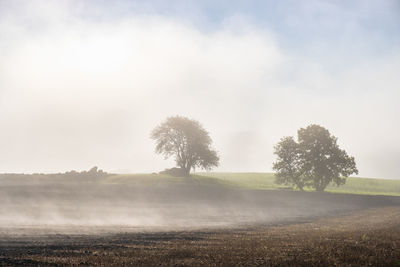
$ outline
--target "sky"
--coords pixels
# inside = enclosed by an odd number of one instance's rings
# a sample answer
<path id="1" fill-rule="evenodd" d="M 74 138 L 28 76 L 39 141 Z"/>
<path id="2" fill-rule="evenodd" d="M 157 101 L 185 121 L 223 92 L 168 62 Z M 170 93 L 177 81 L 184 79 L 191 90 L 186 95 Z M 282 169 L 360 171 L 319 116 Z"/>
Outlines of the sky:
<path id="1" fill-rule="evenodd" d="M 85 170 L 97 166 L 109 172 L 128 173 L 156 172 L 174 166 L 174 162 L 154 153 L 155 145 L 150 136 L 151 130 L 169 116 L 179 115 L 198 120 L 210 134 L 221 159 L 220 166 L 214 171 L 255 172 L 271 172 L 274 159 L 273 146 L 284 136 L 296 136 L 298 129 L 315 123 L 325 127 L 338 139 L 339 146 L 355 157 L 360 177 L 400 178 L 400 105 L 400 2 L 392 0 L 360 1 L 207 1 L 122 1 L 100 1 L 0 0 L 0 172 L 64 172 L 72 169 Z"/>

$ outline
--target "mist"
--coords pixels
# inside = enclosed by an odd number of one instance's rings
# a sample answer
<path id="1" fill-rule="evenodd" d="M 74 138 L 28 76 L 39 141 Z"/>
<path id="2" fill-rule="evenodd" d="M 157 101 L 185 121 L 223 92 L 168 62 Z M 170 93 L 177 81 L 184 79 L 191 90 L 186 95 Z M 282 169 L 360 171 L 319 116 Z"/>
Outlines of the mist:
<path id="1" fill-rule="evenodd" d="M 74 1 L 1 1 L 0 6 L 0 148 L 0 172 L 56 172 L 74 169 L 83 170 L 95 165 L 115 173 L 129 173 L 156 172 L 175 165 L 172 160 L 165 160 L 154 153 L 154 144 L 149 137 L 151 130 L 168 116 L 181 115 L 198 120 L 210 133 L 221 158 L 221 165 L 216 171 L 251 172 L 270 172 L 273 160 L 273 146 L 282 136 L 296 135 L 296 130 L 312 123 L 321 124 L 338 137 L 340 146 L 356 158 L 360 177 L 399 178 L 400 151 L 398 117 L 400 50 L 394 45 L 380 50 L 372 36 L 384 26 L 378 23 L 370 31 L 366 24 L 377 12 L 388 12 L 389 8 L 377 9 L 373 3 L 364 6 L 362 18 L 351 15 L 358 5 L 345 9 L 331 3 L 314 10 L 304 3 L 297 16 L 292 8 L 285 7 L 285 25 L 292 25 L 305 16 L 304 33 L 314 24 L 320 25 L 316 32 L 327 30 L 325 35 L 306 44 L 290 38 L 275 25 L 269 21 L 260 23 L 239 12 L 232 12 L 216 22 L 206 23 L 200 8 L 192 19 L 182 15 L 186 9 L 163 12 L 135 3 L 133 13 L 124 12 L 129 5 L 122 0 L 110 9 L 97 3 L 78 3 Z M 385 23 L 400 23 L 390 12 Z M 321 14 L 340 22 L 331 25 Z"/>
<path id="2" fill-rule="evenodd" d="M 148 175 L 124 176 L 105 173 L 97 173 L 92 171 L 79 173 L 20 175 L 22 174 L 1 174 L 0 179 L 1 184 L 0 191 L 0 234 L 15 235 L 50 233 L 84 233 L 134 231 L 144 231 L 196 229 L 258 225 L 273 225 L 284 223 L 307 221 L 311 218 L 326 217 L 362 209 L 381 207 L 400 204 L 398 197 L 342 194 L 307 193 L 297 191 L 267 190 L 253 190 L 229 186 L 215 179 L 204 177 L 165 177 L 158 175 Z"/>

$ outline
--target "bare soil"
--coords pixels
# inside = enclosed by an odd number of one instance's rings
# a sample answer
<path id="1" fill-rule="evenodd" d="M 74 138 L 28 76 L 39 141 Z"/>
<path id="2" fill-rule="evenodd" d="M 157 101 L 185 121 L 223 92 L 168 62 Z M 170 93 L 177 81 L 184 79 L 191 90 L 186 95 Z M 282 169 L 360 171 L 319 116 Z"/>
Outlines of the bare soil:
<path id="1" fill-rule="evenodd" d="M 64 234 L 57 233 L 47 234 L 23 230 L 12 234 L 2 233 L 0 247 L 0 265 L 5 266 L 23 265 L 28 266 L 52 266 L 69 265 L 84 266 L 88 265 L 117 266 L 125 265 L 136 266 L 238 266 L 283 265 L 300 266 L 304 265 L 375 266 L 400 266 L 400 206 L 369 209 L 335 217 L 317 219 L 306 223 L 292 223 L 281 225 L 260 225 L 177 231 L 135 231 L 131 229 L 114 229 L 114 233 Z"/>
<path id="2" fill-rule="evenodd" d="M 174 184 L 105 184 L 95 179 L 16 179 L 12 178 L 2 179 L 0 185 L 0 266 L 61 266 L 65 265 L 84 266 L 214 266 L 303 265 L 400 266 L 400 197 L 303 192 L 284 190 L 251 190 L 232 188 L 213 183 L 199 183 L 192 179 Z"/>

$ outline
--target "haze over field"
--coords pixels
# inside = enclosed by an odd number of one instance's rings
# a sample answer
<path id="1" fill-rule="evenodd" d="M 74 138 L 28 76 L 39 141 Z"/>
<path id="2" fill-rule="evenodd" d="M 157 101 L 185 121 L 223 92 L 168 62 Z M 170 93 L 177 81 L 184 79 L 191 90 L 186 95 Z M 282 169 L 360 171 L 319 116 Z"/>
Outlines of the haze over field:
<path id="1" fill-rule="evenodd" d="M 296 130 L 311 123 L 321 124 L 338 137 L 340 146 L 356 159 L 360 177 L 400 178 L 399 106 L 400 92 L 398 71 L 400 67 L 400 5 L 398 1 L 287 1 L 272 5 L 267 1 L 254 1 L 252 5 L 245 5 L 246 1 L 174 1 L 167 4 L 162 1 L 18 1 L 0 1 L 0 168 L 0 172 L 55 172 L 73 169 L 82 170 L 97 165 L 110 172 L 154 172 L 174 165 L 154 153 L 154 142 L 149 138 L 151 130 L 168 116 L 179 114 L 200 121 L 209 132 L 221 157 L 221 165 L 216 171 L 271 171 L 274 146 L 282 136 L 296 135 Z"/>

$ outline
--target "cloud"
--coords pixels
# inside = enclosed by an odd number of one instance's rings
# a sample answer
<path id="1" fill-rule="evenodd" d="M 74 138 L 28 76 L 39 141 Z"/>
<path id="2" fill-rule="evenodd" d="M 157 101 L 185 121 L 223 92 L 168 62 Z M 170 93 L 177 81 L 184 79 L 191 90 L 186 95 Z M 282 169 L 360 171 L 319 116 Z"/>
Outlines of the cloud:
<path id="1" fill-rule="evenodd" d="M 396 138 L 399 126 L 394 126 L 398 109 L 394 99 L 398 99 L 397 83 L 398 54 L 356 62 L 347 68 L 345 58 L 341 69 L 332 70 L 325 59 L 320 60 L 288 51 L 281 46 L 276 34 L 267 28 L 258 26 L 239 16 L 231 16 L 215 29 L 205 31 L 182 19 L 153 14 L 139 14 L 117 17 L 97 17 L 85 16 L 90 9 L 101 7 L 67 2 L 37 1 L 33 4 L 3 4 L 4 15 L 0 21 L 0 46 L 7 52 L 0 55 L 0 146 L 5 153 L 0 153 L 1 171 L 26 172 L 41 171 L 48 172 L 72 169 L 86 169 L 95 164 L 106 170 L 140 172 L 157 171 L 174 164 L 154 154 L 154 145 L 149 136 L 151 129 L 168 116 L 178 114 L 197 119 L 209 130 L 222 159 L 220 171 L 271 171 L 273 145 L 284 135 L 295 135 L 297 129 L 311 123 L 320 123 L 338 137 L 344 148 L 358 159 L 360 174 L 368 176 L 398 177 L 398 170 L 383 160 L 376 160 L 374 165 L 364 158 L 376 153 L 378 148 L 365 143 L 384 143 L 382 147 L 392 147 L 390 156 L 400 149 Z"/>

